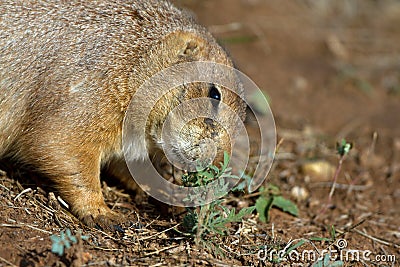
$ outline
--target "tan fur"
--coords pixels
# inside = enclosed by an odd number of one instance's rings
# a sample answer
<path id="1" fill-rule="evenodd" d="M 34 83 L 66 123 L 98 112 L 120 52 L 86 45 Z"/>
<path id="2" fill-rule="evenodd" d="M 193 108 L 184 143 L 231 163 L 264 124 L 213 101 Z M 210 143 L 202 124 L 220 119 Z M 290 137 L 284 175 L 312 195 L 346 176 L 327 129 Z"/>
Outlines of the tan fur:
<path id="1" fill-rule="evenodd" d="M 232 66 L 231 60 L 205 29 L 199 26 L 188 16 L 165 1 L 115 0 L 80 1 L 76 0 L 63 1 L 7 0 L 0 3 L 0 156 L 13 158 L 32 167 L 50 181 L 69 204 L 73 213 L 88 225 L 105 227 L 120 220 L 119 216 L 110 210 L 105 203 L 101 192 L 99 176 L 102 168 L 107 167 L 111 173 L 126 180 L 127 172 L 122 155 L 121 140 L 122 124 L 126 109 L 136 89 L 147 79 L 160 70 L 178 63 L 196 60 L 213 61 Z M 179 94 L 182 88 L 163 98 L 151 114 L 148 139 L 150 152 L 158 147 L 154 141 L 159 131 L 156 125 L 164 120 L 167 112 L 177 105 L 175 94 Z M 244 106 L 234 93 L 224 91 L 224 101 L 240 114 L 244 113 Z M 211 136 L 210 131 L 219 131 L 219 127 L 211 127 L 202 121 L 196 121 L 192 130 L 200 136 Z M 207 87 L 190 85 L 185 98 L 207 96 Z M 221 144 L 219 152 L 229 149 L 223 142 L 225 136 L 221 133 L 218 137 Z"/>

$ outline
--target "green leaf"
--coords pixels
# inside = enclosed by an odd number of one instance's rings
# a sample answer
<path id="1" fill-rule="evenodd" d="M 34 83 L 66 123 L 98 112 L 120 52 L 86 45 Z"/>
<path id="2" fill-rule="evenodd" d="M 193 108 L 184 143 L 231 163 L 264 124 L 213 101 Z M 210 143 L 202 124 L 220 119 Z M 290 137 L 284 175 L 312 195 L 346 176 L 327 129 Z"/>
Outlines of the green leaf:
<path id="1" fill-rule="evenodd" d="M 266 222 L 265 223 L 269 221 L 269 212 L 271 208 L 273 201 L 273 197 L 269 198 L 267 198 L 260 196 L 256 201 L 255 205 L 258 215 L 259 213 L 259 218 L 262 222 Z"/>
<path id="2" fill-rule="evenodd" d="M 291 201 L 287 199 L 282 196 L 274 196 L 272 205 L 283 210 L 283 211 L 288 213 L 292 215 L 297 217 L 299 215 L 297 206 Z"/>
<path id="3" fill-rule="evenodd" d="M 201 173 L 201 175 L 206 177 L 207 178 L 211 180 L 212 179 L 214 179 L 214 174 L 208 172 L 205 172 Z"/>
<path id="4" fill-rule="evenodd" d="M 64 239 L 63 241 L 61 237 L 55 235 L 51 235 L 50 238 L 52 242 L 52 246 L 51 251 L 54 253 L 59 254 L 57 255 L 62 256 L 64 252 Z"/>
<path id="5" fill-rule="evenodd" d="M 246 216 L 251 214 L 256 208 L 255 206 L 251 206 L 251 207 L 242 208 L 237 215 L 238 216 L 241 218 L 245 217 Z"/>
<path id="6" fill-rule="evenodd" d="M 323 264 L 324 266 L 328 266 L 330 261 L 330 254 L 325 254 L 324 258 L 323 259 Z"/>
<path id="7" fill-rule="evenodd" d="M 226 177 L 230 179 L 234 179 L 239 180 L 240 178 L 236 175 L 234 175 L 230 173 L 224 173 L 220 175 L 219 178 L 226 178 Z"/>
<path id="8" fill-rule="evenodd" d="M 64 240 L 64 242 L 63 242 L 66 249 L 69 249 L 71 246 L 71 242 L 70 244 L 69 240 Z"/>
<path id="9" fill-rule="evenodd" d="M 68 227 L 66 230 L 66 233 L 68 240 L 72 242 L 73 243 L 77 243 L 77 239 L 76 236 L 73 236 L 70 229 Z"/>
<path id="10" fill-rule="evenodd" d="M 330 234 L 331 235 L 331 239 L 334 240 L 335 240 L 336 234 L 335 228 L 332 224 Z"/>
<path id="11" fill-rule="evenodd" d="M 64 246 L 58 243 L 54 243 L 53 242 L 51 251 L 54 253 L 60 255 L 58 256 L 62 256 L 64 253 Z"/>
<path id="12" fill-rule="evenodd" d="M 221 165 L 221 172 L 224 172 L 228 166 L 230 160 L 229 155 L 225 150 L 224 152 L 224 156 L 223 163 Z"/>
<path id="13" fill-rule="evenodd" d="M 288 248 L 288 249 L 285 254 L 286 255 L 287 255 L 293 250 L 303 245 L 306 241 L 304 240 L 300 240 L 299 242 L 292 246 Z"/>
<path id="14" fill-rule="evenodd" d="M 61 239 L 60 237 L 56 235 L 51 235 L 53 236 L 50 236 L 51 241 L 54 243 L 60 243 Z"/>
<path id="15" fill-rule="evenodd" d="M 267 188 L 264 189 L 264 193 L 265 192 L 271 195 L 276 196 L 281 194 L 279 187 L 272 184 L 269 184 Z"/>
<path id="16" fill-rule="evenodd" d="M 337 151 L 339 155 L 343 157 L 344 155 L 348 154 L 351 149 L 352 149 L 353 145 L 353 144 L 348 142 L 344 139 L 342 139 L 341 144 L 337 143 Z"/>
<path id="17" fill-rule="evenodd" d="M 218 167 L 214 165 L 210 165 L 209 168 L 214 171 L 214 172 L 218 174 L 220 171 Z"/>

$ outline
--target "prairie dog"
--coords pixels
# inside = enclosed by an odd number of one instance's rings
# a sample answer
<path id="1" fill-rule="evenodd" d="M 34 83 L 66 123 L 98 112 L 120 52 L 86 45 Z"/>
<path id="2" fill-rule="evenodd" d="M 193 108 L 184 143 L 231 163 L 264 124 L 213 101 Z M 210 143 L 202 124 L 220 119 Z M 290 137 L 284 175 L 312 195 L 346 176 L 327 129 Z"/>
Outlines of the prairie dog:
<path id="1" fill-rule="evenodd" d="M 161 0 L 126 0 L 66 1 L 1 0 L 0 8 L 0 156 L 14 159 L 31 167 L 49 181 L 68 204 L 75 215 L 87 225 L 106 228 L 121 221 L 121 217 L 107 207 L 102 196 L 99 176 L 102 169 L 123 180 L 130 179 L 122 155 L 121 135 L 123 119 L 131 98 L 141 83 L 159 71 L 182 62 L 201 61 L 211 61 L 232 66 L 232 62 L 225 52 L 205 29 L 194 22 L 192 18 L 169 3 Z M 209 97 L 221 100 L 243 117 L 246 106 L 237 94 L 212 85 L 192 85 L 180 87 L 161 99 L 150 115 L 150 123 L 146 137 L 149 153 L 157 149 L 160 142 L 158 132 L 168 112 L 182 101 L 196 97 Z M 209 136 L 219 143 L 218 154 L 229 149 L 223 132 L 205 120 L 193 121 L 192 129 L 202 130 L 199 136 Z M 197 141 L 192 138 L 190 142 L 195 146 Z"/>

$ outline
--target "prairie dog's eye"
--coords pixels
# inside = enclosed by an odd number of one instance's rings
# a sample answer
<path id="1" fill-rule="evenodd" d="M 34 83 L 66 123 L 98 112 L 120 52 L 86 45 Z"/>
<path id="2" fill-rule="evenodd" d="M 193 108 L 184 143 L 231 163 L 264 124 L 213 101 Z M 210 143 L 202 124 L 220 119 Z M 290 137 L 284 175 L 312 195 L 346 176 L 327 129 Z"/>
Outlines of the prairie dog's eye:
<path id="1" fill-rule="evenodd" d="M 209 89 L 208 97 L 219 101 L 221 100 L 221 94 L 218 88 L 213 84 L 212 84 Z"/>

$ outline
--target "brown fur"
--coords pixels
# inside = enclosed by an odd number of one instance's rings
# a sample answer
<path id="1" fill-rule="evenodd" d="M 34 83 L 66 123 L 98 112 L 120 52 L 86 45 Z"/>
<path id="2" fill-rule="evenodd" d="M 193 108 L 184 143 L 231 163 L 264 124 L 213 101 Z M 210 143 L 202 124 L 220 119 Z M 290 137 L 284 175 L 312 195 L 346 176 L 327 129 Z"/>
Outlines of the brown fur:
<path id="1" fill-rule="evenodd" d="M 99 181 L 100 170 L 107 166 L 110 173 L 126 180 L 128 175 L 123 159 L 121 148 L 121 134 L 124 115 L 132 96 L 141 83 L 159 71 L 174 64 L 196 60 L 212 61 L 232 65 L 230 59 L 205 29 L 199 26 L 188 16 L 167 2 L 153 0 L 149 1 L 131 0 L 94 1 L 62 0 L 45 1 L 25 0 L 2 0 L 0 7 L 0 156 L 13 158 L 24 164 L 28 164 L 54 184 L 61 196 L 69 203 L 74 214 L 90 226 L 98 225 L 104 227 L 119 221 L 120 217 L 108 208 L 103 199 Z M 177 104 L 175 96 L 182 88 L 161 100 L 159 109 L 155 108 L 151 114 L 149 140 L 150 152 L 156 144 L 152 141 L 160 129 L 154 126 L 165 119 L 165 113 Z M 223 101 L 232 106 L 238 113 L 243 114 L 244 107 L 235 94 L 226 91 Z M 192 85 L 186 97 L 207 96 L 207 88 Z M 199 120 L 196 125 L 205 131 L 208 126 Z M 226 144 L 221 144 L 220 151 L 228 149 Z M 223 140 L 223 135 L 219 135 L 218 140 Z"/>

